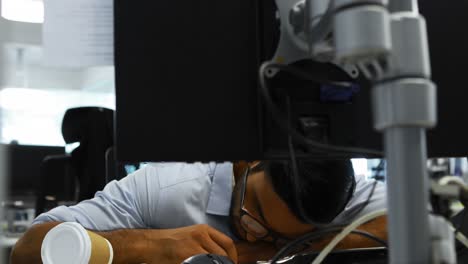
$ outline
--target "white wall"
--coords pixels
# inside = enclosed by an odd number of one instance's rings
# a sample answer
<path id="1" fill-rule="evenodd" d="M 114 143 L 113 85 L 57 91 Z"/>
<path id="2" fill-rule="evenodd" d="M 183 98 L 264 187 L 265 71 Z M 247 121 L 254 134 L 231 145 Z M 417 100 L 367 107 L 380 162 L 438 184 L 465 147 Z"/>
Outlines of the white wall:
<path id="1" fill-rule="evenodd" d="M 3 43 L 2 52 L 2 64 L 0 79 L 0 87 L 26 87 L 38 89 L 70 89 L 77 90 L 81 89 L 83 81 L 84 73 L 84 69 L 69 69 L 46 67 L 42 65 L 42 48 L 38 45 L 28 45 L 13 43 Z M 18 49 L 23 49 L 23 59 L 18 59 Z"/>
<path id="2" fill-rule="evenodd" d="M 108 66 L 106 67 L 94 67 L 85 69 L 83 77 L 82 89 L 87 91 L 91 91 L 107 93 L 115 93 L 115 77 L 114 79 L 115 73 L 113 66 Z"/>
<path id="3" fill-rule="evenodd" d="M 19 43 L 27 45 L 42 45 L 42 24 L 26 23 L 11 21 L 7 20 L 0 16 L 0 41 L 4 42 L 8 42 Z"/>
<path id="4" fill-rule="evenodd" d="M 113 93 L 115 88 L 114 75 L 114 67 L 99 67 L 74 69 L 70 68 L 61 68 L 47 67 L 43 65 L 42 56 L 42 24 L 38 24 L 9 21 L 0 17 L 0 89 L 4 87 L 18 86 L 18 75 L 21 75 L 21 70 L 24 69 L 26 80 L 29 87 L 40 89 L 61 89 L 86 90 Z M 17 49 L 24 48 L 24 58 L 23 63 L 17 61 Z"/>

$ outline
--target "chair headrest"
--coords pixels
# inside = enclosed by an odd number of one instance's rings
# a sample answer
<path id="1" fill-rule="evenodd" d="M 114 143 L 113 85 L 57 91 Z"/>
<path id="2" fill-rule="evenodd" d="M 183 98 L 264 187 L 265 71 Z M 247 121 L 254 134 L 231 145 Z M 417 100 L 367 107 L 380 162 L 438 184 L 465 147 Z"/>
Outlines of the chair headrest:
<path id="1" fill-rule="evenodd" d="M 66 110 L 62 123 L 62 135 L 66 144 L 86 141 L 91 135 L 95 135 L 98 131 L 102 131 L 109 137 L 113 140 L 113 129 L 114 111 L 110 109 L 99 107 L 79 107 Z"/>

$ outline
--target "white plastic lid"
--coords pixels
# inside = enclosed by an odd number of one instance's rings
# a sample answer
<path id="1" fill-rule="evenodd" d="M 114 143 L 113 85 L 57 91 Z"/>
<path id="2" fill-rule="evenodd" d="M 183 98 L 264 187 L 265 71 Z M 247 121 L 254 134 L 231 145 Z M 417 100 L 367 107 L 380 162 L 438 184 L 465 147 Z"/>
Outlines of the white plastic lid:
<path id="1" fill-rule="evenodd" d="M 87 264 L 89 261 L 91 253 L 91 242 L 89 236 L 84 228 L 79 223 L 67 222 L 58 225 L 49 231 L 42 242 L 41 253 L 42 260 L 44 264 L 61 264 L 65 263 L 74 264 Z"/>

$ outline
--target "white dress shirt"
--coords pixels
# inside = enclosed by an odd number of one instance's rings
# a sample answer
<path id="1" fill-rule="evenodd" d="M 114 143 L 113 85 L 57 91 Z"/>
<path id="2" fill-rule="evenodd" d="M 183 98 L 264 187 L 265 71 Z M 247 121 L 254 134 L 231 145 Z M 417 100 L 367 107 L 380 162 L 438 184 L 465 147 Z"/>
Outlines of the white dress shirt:
<path id="1" fill-rule="evenodd" d="M 51 221 L 68 222 L 77 222 L 89 230 L 104 231 L 120 229 L 162 229 L 175 228 L 197 224 L 208 224 L 236 240 L 230 229 L 229 214 L 233 185 L 233 176 L 232 163 L 210 163 L 206 164 L 198 163 L 150 163 L 145 167 L 133 173 L 119 181 L 112 181 L 101 191 L 97 192 L 93 199 L 84 201 L 74 206 L 60 206 L 38 216 L 33 223 L 34 224 Z M 366 208 L 357 215 L 355 213 L 367 199 L 372 188 L 373 181 L 368 181 L 361 177 L 356 177 L 356 190 L 345 210 L 332 222 L 338 224 L 347 223 L 360 216 L 371 211 L 385 208 L 385 190 L 383 185 L 379 183 L 372 198 Z"/>

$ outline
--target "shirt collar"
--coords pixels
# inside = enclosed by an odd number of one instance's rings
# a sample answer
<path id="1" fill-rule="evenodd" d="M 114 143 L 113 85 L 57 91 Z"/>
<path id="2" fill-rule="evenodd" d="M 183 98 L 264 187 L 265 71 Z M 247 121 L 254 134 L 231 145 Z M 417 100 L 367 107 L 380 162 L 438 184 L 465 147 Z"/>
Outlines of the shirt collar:
<path id="1" fill-rule="evenodd" d="M 213 177 L 206 213 L 214 215 L 224 216 L 228 216 L 230 212 L 231 199 L 232 195 L 233 185 L 233 165 L 229 161 L 224 163 L 218 163 L 214 168 L 214 172 Z"/>

